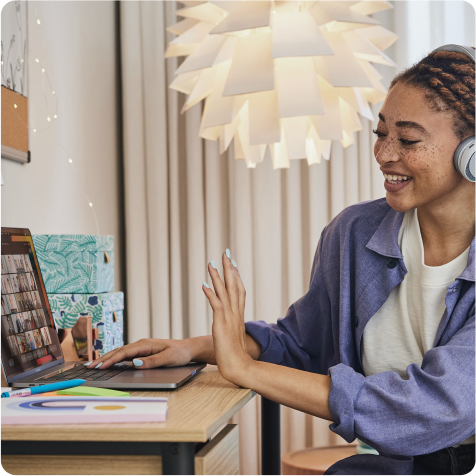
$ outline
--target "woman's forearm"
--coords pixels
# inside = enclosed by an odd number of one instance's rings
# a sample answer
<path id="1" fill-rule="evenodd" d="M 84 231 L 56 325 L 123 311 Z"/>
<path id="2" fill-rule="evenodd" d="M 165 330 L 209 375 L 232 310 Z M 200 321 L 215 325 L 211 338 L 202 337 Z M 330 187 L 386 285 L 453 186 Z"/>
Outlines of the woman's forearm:
<path id="1" fill-rule="evenodd" d="M 256 361 L 250 361 L 247 367 L 242 370 L 238 375 L 233 376 L 233 383 L 246 388 L 250 388 L 266 398 L 301 411 L 327 420 L 332 421 L 328 403 L 329 393 L 331 385 L 331 377 L 264 362 Z"/>
<path id="2" fill-rule="evenodd" d="M 216 365 L 216 361 L 212 334 L 207 336 L 203 336 L 187 339 L 190 345 L 191 360 Z M 257 360 L 261 354 L 261 345 L 256 342 L 251 336 L 247 334 L 246 337 L 247 350 L 252 359 Z"/>

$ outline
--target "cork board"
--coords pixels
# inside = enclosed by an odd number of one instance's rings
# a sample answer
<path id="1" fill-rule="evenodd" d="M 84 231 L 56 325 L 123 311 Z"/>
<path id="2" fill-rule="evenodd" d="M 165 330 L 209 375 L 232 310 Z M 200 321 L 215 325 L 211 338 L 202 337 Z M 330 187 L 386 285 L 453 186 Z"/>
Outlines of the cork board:
<path id="1" fill-rule="evenodd" d="M 1 85 L 1 144 L 26 153 L 28 152 L 28 98 L 27 98 Z M 13 107 L 16 103 L 17 108 Z"/>

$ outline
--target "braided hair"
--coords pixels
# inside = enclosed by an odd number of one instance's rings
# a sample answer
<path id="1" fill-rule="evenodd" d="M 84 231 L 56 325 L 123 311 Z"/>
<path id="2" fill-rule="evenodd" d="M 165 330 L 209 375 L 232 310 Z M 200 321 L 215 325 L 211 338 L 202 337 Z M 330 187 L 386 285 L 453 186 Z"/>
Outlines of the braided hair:
<path id="1" fill-rule="evenodd" d="M 437 111 L 451 111 L 453 116 L 453 131 L 460 140 L 475 134 L 475 62 L 463 53 L 448 51 L 438 51 L 431 53 L 420 61 L 397 75 L 390 84 L 389 91 L 399 82 L 424 90 L 426 99 L 430 102 L 432 108 Z"/>

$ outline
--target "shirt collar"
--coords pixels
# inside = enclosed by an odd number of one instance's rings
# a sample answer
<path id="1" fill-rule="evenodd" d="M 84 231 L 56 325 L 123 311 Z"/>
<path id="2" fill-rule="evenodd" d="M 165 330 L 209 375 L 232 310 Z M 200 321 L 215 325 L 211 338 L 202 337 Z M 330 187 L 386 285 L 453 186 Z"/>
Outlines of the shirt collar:
<path id="1" fill-rule="evenodd" d="M 368 242 L 366 247 L 384 256 L 403 259 L 402 253 L 398 244 L 398 234 L 403 221 L 404 213 L 395 211 L 391 207 L 388 212 Z M 473 238 L 470 248 L 468 258 L 467 265 L 463 272 L 457 279 L 462 279 L 475 282 L 475 238 Z"/>
<path id="2" fill-rule="evenodd" d="M 396 211 L 389 207 L 389 211 L 384 218 L 367 244 L 366 247 L 384 256 L 403 259 L 402 253 L 398 244 L 398 234 L 404 217 L 404 213 Z"/>

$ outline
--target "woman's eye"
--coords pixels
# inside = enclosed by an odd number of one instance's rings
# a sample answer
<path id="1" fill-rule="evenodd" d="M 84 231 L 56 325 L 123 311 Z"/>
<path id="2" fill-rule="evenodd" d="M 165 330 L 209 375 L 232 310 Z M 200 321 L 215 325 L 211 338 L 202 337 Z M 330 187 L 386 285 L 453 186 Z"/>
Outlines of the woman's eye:
<path id="1" fill-rule="evenodd" d="M 417 143 L 421 141 L 411 141 L 403 139 L 399 139 L 400 142 L 404 145 L 412 145 Z"/>
<path id="2" fill-rule="evenodd" d="M 383 136 L 384 136 L 386 135 L 381 132 L 376 130 L 371 131 L 378 136 L 376 137 L 380 137 L 379 138 Z"/>

